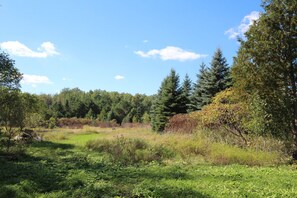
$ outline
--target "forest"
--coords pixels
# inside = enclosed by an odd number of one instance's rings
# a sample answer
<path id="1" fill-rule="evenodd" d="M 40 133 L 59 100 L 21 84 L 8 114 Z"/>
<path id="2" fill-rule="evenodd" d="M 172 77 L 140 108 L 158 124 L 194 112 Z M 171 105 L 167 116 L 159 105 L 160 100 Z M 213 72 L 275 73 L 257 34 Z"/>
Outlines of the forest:
<path id="1" fill-rule="evenodd" d="M 20 91 L 22 75 L 10 55 L 2 50 L 0 54 L 0 197 L 293 197 L 297 196 L 296 164 L 297 154 L 297 1 L 268 0 L 261 3 L 264 11 L 245 34 L 245 38 L 237 38 L 240 46 L 232 64 L 228 64 L 221 47 L 214 50 L 210 64 L 203 63 L 197 67 L 196 79 L 193 83 L 187 74 L 183 78 L 172 68 L 160 83 L 159 91 L 154 95 L 135 94 L 110 92 L 98 89 L 85 92 L 77 88 L 65 88 L 56 94 L 31 94 Z"/>

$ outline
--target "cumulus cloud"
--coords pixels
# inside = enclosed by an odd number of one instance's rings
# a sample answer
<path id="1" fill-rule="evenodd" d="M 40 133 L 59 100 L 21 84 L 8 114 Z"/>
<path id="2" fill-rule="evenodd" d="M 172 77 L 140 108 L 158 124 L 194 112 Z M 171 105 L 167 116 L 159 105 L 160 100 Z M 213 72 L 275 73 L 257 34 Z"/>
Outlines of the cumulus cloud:
<path id="1" fill-rule="evenodd" d="M 239 36 L 244 36 L 244 33 L 248 31 L 250 26 L 252 25 L 254 21 L 258 20 L 260 16 L 260 13 L 256 11 L 253 11 L 248 15 L 243 18 L 239 26 L 237 27 L 228 29 L 225 33 L 225 35 L 229 35 L 230 40 L 231 39 L 235 39 Z"/>
<path id="2" fill-rule="evenodd" d="M 5 50 L 9 53 L 16 56 L 26 57 L 39 58 L 44 58 L 55 55 L 59 55 L 59 52 L 57 52 L 55 47 L 53 43 L 49 42 L 43 42 L 39 48 L 38 47 L 37 51 L 34 51 L 25 45 L 21 43 L 18 41 L 6 41 L 8 42 L 4 42 L 0 43 L 0 47 Z"/>
<path id="3" fill-rule="evenodd" d="M 154 49 L 147 52 L 139 51 L 133 52 L 136 54 L 144 58 L 157 57 L 161 58 L 163 60 L 176 60 L 181 61 L 194 60 L 200 58 L 206 57 L 208 55 L 199 54 L 181 49 L 182 48 L 171 46 L 167 46 L 167 47 L 157 50 L 159 49 Z"/>
<path id="4" fill-rule="evenodd" d="M 125 77 L 121 75 L 116 75 L 114 78 L 117 80 L 123 80 Z"/>
<path id="5" fill-rule="evenodd" d="M 38 83 L 39 84 L 52 84 L 52 83 L 48 77 L 47 76 L 35 75 L 31 75 L 25 74 L 24 73 L 23 78 L 21 81 L 22 84 L 31 85 L 32 87 L 36 87 Z"/>

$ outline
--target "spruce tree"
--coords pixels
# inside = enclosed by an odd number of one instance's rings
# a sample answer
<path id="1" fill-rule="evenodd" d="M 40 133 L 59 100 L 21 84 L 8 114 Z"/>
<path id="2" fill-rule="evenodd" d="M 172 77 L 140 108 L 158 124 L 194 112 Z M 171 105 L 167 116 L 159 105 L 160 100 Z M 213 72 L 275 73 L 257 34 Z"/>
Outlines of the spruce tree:
<path id="1" fill-rule="evenodd" d="M 224 90 L 230 86 L 231 84 L 230 70 L 228 66 L 226 58 L 224 57 L 220 48 L 218 48 L 215 52 L 212 60 L 211 65 L 209 72 L 209 76 L 208 81 L 206 86 L 205 101 L 208 105 L 211 101 L 212 97 L 213 97 L 219 92 Z"/>
<path id="2" fill-rule="evenodd" d="M 189 77 L 187 73 L 186 75 L 181 88 L 181 108 L 180 112 L 183 113 L 187 113 L 190 107 L 190 100 L 192 89 L 192 82 Z"/>
<path id="3" fill-rule="evenodd" d="M 153 130 L 160 132 L 162 132 L 165 128 L 165 126 L 169 118 L 176 114 L 181 113 L 182 108 L 181 101 L 181 89 L 179 83 L 179 77 L 176 73 L 175 70 L 172 69 L 169 76 L 166 77 L 163 81 L 157 95 L 152 107 L 151 115 L 152 125 Z"/>
<path id="4" fill-rule="evenodd" d="M 201 109 L 206 103 L 206 101 L 208 101 L 209 96 L 206 95 L 206 86 L 208 83 L 209 75 L 209 71 L 206 66 L 205 63 L 202 63 L 200 67 L 199 73 L 197 75 L 197 80 L 195 84 L 194 85 L 192 94 L 190 98 L 191 103 L 190 101 L 189 111 L 192 111 L 201 110 Z"/>

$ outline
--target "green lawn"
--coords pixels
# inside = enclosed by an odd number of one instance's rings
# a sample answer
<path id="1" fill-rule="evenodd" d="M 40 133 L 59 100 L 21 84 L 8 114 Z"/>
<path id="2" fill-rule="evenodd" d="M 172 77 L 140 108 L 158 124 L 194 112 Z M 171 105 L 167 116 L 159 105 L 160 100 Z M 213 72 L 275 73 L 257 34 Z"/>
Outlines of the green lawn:
<path id="1" fill-rule="evenodd" d="M 15 159 L 0 158 L 0 197 L 7 197 L 11 198 L 16 197 L 71 197 L 297 197 L 297 166 L 260 167 L 256 166 L 251 167 L 242 165 L 227 165 L 223 166 L 213 165 L 205 162 L 199 163 L 194 163 L 184 162 L 179 159 L 174 159 L 169 162 L 159 164 L 154 162 L 147 164 L 131 166 L 120 166 L 107 160 L 105 154 L 94 151 L 87 150 L 84 145 L 87 141 L 97 139 L 111 137 L 111 134 L 97 132 L 89 133 L 69 133 L 63 138 L 50 141 L 36 142 L 29 147 L 25 154 Z"/>

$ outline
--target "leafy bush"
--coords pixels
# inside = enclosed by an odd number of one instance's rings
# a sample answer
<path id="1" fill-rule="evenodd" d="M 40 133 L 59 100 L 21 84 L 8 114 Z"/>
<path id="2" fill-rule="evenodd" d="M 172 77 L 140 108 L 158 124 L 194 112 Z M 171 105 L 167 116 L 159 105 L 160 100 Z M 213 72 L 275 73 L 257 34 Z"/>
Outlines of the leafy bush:
<path id="1" fill-rule="evenodd" d="M 154 161 L 160 163 L 163 159 L 169 158 L 173 156 L 173 152 L 167 148 L 161 145 L 150 145 L 142 139 L 132 139 L 121 137 L 117 137 L 116 139 L 110 140 L 106 139 L 100 140 L 93 140 L 89 141 L 86 145 L 88 149 L 95 150 L 101 152 L 107 153 L 110 159 L 113 163 L 117 163 L 121 165 L 131 165 L 145 163 L 153 162 Z"/>
<path id="2" fill-rule="evenodd" d="M 212 103 L 206 106 L 200 111 L 192 113 L 190 116 L 197 120 L 199 127 L 215 130 L 223 129 L 228 132 L 236 136 L 246 144 L 248 144 L 246 135 L 250 133 L 248 128 L 248 124 L 251 118 L 246 104 L 238 101 L 235 97 L 234 91 L 230 88 L 219 93 L 215 96 Z"/>
<path id="3" fill-rule="evenodd" d="M 188 114 L 178 114 L 170 118 L 165 128 L 166 133 L 167 132 L 182 133 L 193 133 L 197 127 L 197 120 L 192 117 Z"/>

